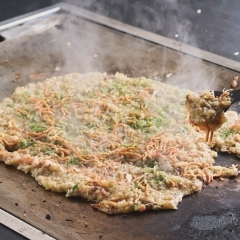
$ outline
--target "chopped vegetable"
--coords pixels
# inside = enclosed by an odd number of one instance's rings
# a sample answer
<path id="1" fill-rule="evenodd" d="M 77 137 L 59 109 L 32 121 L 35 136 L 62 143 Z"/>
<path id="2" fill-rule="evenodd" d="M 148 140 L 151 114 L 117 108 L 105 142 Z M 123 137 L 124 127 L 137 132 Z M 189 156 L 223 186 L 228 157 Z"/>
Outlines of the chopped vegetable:
<path id="1" fill-rule="evenodd" d="M 110 75 L 95 73 L 81 75 L 75 74 L 50 78 L 44 81 L 18 88 L 11 98 L 7 98 L 0 106 L 0 160 L 22 171 L 31 173 L 38 183 L 48 190 L 66 193 L 67 197 L 80 196 L 92 202 L 93 207 L 109 214 L 127 213 L 133 211 L 143 211 L 147 209 L 175 209 L 184 196 L 201 190 L 203 183 L 209 183 L 217 176 L 237 176 L 237 168 L 233 166 L 228 168 L 213 165 L 216 154 L 202 139 L 202 133 L 193 131 L 191 125 L 186 121 L 187 115 L 187 110 L 185 106 L 185 98 L 190 91 L 171 86 L 144 78 L 129 78 L 122 74 Z M 226 135 L 226 142 L 233 134 Z M 219 137 L 219 145 L 224 141 Z M 14 107 L 6 107 L 10 103 Z M 235 147 L 239 143 L 235 139 Z"/>

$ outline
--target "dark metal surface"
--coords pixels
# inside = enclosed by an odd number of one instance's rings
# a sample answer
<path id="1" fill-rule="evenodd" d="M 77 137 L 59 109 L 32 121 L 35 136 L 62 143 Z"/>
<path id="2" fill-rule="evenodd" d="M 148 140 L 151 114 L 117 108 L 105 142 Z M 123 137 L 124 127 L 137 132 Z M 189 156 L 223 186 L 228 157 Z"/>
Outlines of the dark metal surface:
<path id="1" fill-rule="evenodd" d="M 239 46 L 240 28 L 239 24 L 240 19 L 239 10 L 240 3 L 239 0 L 233 0 L 229 1 L 223 0 L 170 0 L 116 0 L 112 1 L 106 0 L 80 0 L 82 1 L 71 0 L 1 0 L 0 15 L 0 21 L 2 21 L 26 13 L 49 6 L 56 3 L 63 2 L 69 3 L 117 20 L 148 31 L 195 46 L 207 51 L 238 61 L 240 61 L 240 55 L 234 55 L 235 52 L 239 52 Z M 201 9 L 201 13 L 196 12 Z M 178 39 L 174 36 L 178 34 Z"/>
<path id="2" fill-rule="evenodd" d="M 0 240 L 27 240 L 27 238 L 26 238 L 20 234 L 12 230 L 1 224 L 0 225 Z"/>
<path id="3" fill-rule="evenodd" d="M 239 100 L 240 102 L 240 89 L 232 89 L 230 90 L 229 91 L 230 95 L 229 95 L 231 99 L 231 105 L 226 109 L 224 111 L 230 110 L 235 111 L 239 113 L 240 109 L 239 104 L 240 104 Z M 216 97 L 220 97 L 223 93 L 223 91 L 214 91 L 215 98 Z"/>
<path id="4" fill-rule="evenodd" d="M 100 25 L 83 19 L 63 11 L 61 13 L 38 20 L 32 21 L 2 33 L 7 39 L 0 44 L 0 63 L 1 99 L 11 94 L 17 86 L 21 86 L 31 82 L 35 82 L 54 75 L 60 75 L 71 72 L 85 72 L 96 71 L 112 73 L 122 72 L 131 76 L 146 76 L 164 82 L 198 91 L 206 89 L 219 89 L 228 88 L 232 80 L 238 73 L 228 69 L 161 46 Z M 110 216 L 92 209 L 89 203 L 82 199 L 76 198 L 67 199 L 64 195 L 46 191 L 33 180 L 30 175 L 20 172 L 13 168 L 0 163 L 0 207 L 54 237 L 58 239 L 145 239 L 159 239 L 163 240 L 174 239 L 240 239 L 239 221 L 240 223 L 240 207 L 238 203 L 240 186 L 237 180 L 215 181 L 198 193 L 184 198 L 177 211 L 165 211 L 138 213 L 131 213 L 127 215 Z M 234 163 L 238 163 L 238 159 L 230 155 L 221 154 L 216 161 L 222 165 L 230 165 Z M 51 220 L 46 219 L 46 214 L 51 214 Z"/>

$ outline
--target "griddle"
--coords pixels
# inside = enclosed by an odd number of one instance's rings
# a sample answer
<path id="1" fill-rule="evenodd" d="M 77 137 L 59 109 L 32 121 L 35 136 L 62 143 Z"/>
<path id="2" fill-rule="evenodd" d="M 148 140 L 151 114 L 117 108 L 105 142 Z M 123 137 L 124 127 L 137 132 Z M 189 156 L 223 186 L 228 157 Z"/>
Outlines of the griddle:
<path id="1" fill-rule="evenodd" d="M 63 75 L 72 72 L 84 73 L 89 72 L 106 72 L 110 74 L 121 72 L 132 77 L 148 77 L 159 81 L 189 89 L 198 92 L 206 89 L 219 90 L 230 87 L 231 80 L 239 74 L 240 68 L 239 63 L 201 50 L 167 38 L 121 23 L 67 4 L 58 4 L 51 7 L 0 23 L 0 100 L 11 95 L 16 87 L 23 86 L 31 82 L 41 81 L 48 77 Z M 1 162 L 0 167 L 0 208 L 57 239 L 117 239 L 150 239 L 154 240 L 203 239 L 240 239 L 240 207 L 239 203 L 240 193 L 239 178 L 221 180 L 217 179 L 204 188 L 201 192 L 185 197 L 176 210 L 148 211 L 141 213 L 134 213 L 115 215 L 109 215 L 92 209 L 90 203 L 80 198 L 66 198 L 64 194 L 47 191 L 37 184 L 31 176 Z M 234 164 L 239 164 L 239 159 L 233 155 L 220 153 L 216 160 L 216 164 L 227 166 Z"/>

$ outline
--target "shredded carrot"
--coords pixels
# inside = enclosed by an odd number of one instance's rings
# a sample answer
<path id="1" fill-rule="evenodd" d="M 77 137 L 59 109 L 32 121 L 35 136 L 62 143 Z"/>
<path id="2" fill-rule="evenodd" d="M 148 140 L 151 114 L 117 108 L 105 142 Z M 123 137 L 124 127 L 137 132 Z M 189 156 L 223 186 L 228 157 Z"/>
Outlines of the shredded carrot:
<path id="1" fill-rule="evenodd" d="M 20 141 L 18 140 L 14 142 L 10 142 L 5 139 L 1 137 L 0 136 L 0 141 L 1 139 L 4 143 L 4 144 L 8 146 L 12 146 L 18 143 Z"/>
<path id="2" fill-rule="evenodd" d="M 72 102 L 71 101 L 71 106 L 73 110 L 75 118 L 76 117 L 78 116 L 77 111 L 76 104 Z"/>
<path id="3" fill-rule="evenodd" d="M 49 87 L 51 87 L 47 84 L 46 83 L 45 92 L 44 90 L 44 95 L 47 97 L 51 96 L 53 93 L 49 92 Z"/>
<path id="4" fill-rule="evenodd" d="M 211 173 L 210 172 L 208 168 L 204 168 L 203 171 L 205 173 L 207 180 L 207 182 L 212 182 L 213 180 L 213 174 Z"/>
<path id="5" fill-rule="evenodd" d="M 83 158 L 81 154 L 75 149 L 71 142 L 69 142 L 58 136 L 57 135 L 56 140 L 66 148 L 73 152 L 77 157 L 80 160 L 84 162 L 98 162 L 99 160 L 95 157 L 91 157 L 91 159 L 87 159 Z"/>
<path id="6" fill-rule="evenodd" d="M 117 123 L 113 128 L 112 133 L 115 133 L 117 131 L 118 127 L 121 127 L 126 128 L 127 126 L 125 124 L 121 123 Z"/>
<path id="7" fill-rule="evenodd" d="M 137 204 L 140 199 L 141 196 L 139 195 L 134 201 L 135 204 Z"/>
<path id="8" fill-rule="evenodd" d="M 198 167 L 203 168 L 203 164 L 202 163 L 194 162 L 190 162 L 192 163 L 188 163 L 187 166 L 184 167 L 183 175 L 184 173 L 185 175 L 189 166 L 193 166 L 194 165 Z"/>
<path id="9" fill-rule="evenodd" d="M 12 119 L 9 121 L 9 125 L 11 125 L 15 130 L 20 131 L 22 130 L 17 126 L 16 122 Z"/>
<path id="10" fill-rule="evenodd" d="M 170 179 L 168 179 L 167 182 L 170 186 L 174 188 L 175 186 L 176 188 L 176 186 L 175 182 Z"/>
<path id="11" fill-rule="evenodd" d="M 143 156 L 137 153 L 129 152 L 120 152 L 120 154 L 125 156 L 129 158 L 127 159 L 132 162 L 138 161 L 142 159 L 143 157 Z"/>
<path id="12" fill-rule="evenodd" d="M 147 184 L 146 183 L 145 191 L 145 195 L 146 197 L 150 197 L 149 189 L 149 185 Z"/>
<path id="13" fill-rule="evenodd" d="M 21 137 L 23 138 L 27 137 L 25 136 L 40 137 L 45 136 L 45 135 L 50 132 L 55 128 L 51 126 L 52 127 L 50 127 L 46 130 L 38 133 L 36 132 L 29 132 L 23 133 L 25 134 Z"/>
<path id="14" fill-rule="evenodd" d="M 60 109 L 63 115 L 68 115 L 69 113 L 69 112 L 65 107 L 61 107 Z"/>
<path id="15" fill-rule="evenodd" d="M 121 156 L 113 159 L 111 160 L 115 162 L 120 162 L 124 160 L 124 158 L 125 157 Z"/>
<path id="16" fill-rule="evenodd" d="M 55 119 L 49 117 L 44 115 L 43 117 L 42 117 L 44 121 L 50 125 L 54 125 L 55 121 Z"/>
<path id="17" fill-rule="evenodd" d="M 25 110 L 21 109 L 16 109 L 16 110 L 27 117 L 29 117 L 29 113 Z"/>

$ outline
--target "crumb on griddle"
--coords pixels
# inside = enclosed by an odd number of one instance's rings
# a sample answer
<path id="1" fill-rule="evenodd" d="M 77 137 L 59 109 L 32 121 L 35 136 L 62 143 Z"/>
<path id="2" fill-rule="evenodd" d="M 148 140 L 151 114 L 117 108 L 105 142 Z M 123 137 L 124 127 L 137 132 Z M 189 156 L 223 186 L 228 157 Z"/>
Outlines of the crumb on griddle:
<path id="1" fill-rule="evenodd" d="M 36 73 L 29 75 L 29 78 L 32 80 L 38 80 L 46 78 L 47 74 L 48 73 Z"/>
<path id="2" fill-rule="evenodd" d="M 231 87 L 234 88 L 236 88 L 238 85 L 238 76 L 234 77 L 231 83 Z"/>
<path id="3" fill-rule="evenodd" d="M 66 221 L 69 222 L 73 222 L 73 220 L 72 219 L 68 219 L 67 217 Z"/>
<path id="4" fill-rule="evenodd" d="M 15 77 L 12 81 L 16 83 L 17 83 L 20 77 L 21 77 L 21 73 L 15 73 Z"/>

